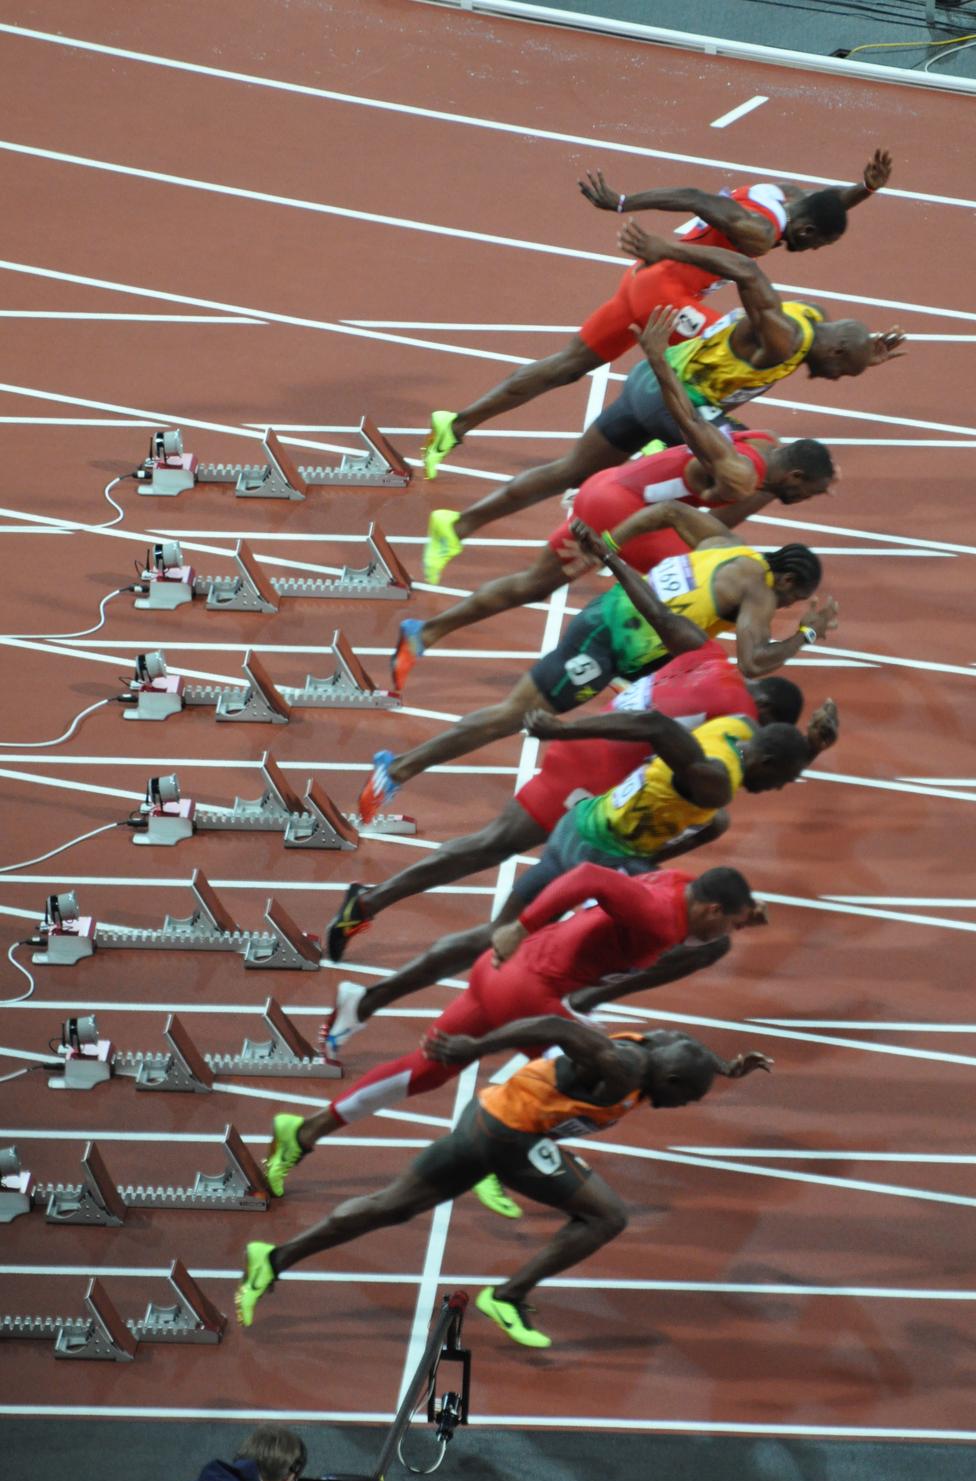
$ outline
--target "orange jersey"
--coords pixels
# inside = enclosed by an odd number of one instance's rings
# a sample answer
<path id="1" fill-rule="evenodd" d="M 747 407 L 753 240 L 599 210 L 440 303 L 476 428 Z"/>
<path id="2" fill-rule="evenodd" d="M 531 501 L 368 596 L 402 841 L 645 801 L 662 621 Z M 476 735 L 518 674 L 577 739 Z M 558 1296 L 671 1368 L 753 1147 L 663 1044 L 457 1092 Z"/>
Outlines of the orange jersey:
<path id="1" fill-rule="evenodd" d="M 479 1102 L 487 1112 L 512 1130 L 545 1134 L 557 1140 L 563 1137 L 585 1135 L 612 1126 L 647 1099 L 645 1093 L 636 1089 L 610 1105 L 597 1105 L 581 1091 L 562 1091 L 557 1082 L 569 1062 L 564 1055 L 553 1059 L 538 1059 L 530 1062 L 503 1084 L 490 1085 L 479 1093 Z M 615 1039 L 641 1041 L 641 1034 L 623 1033 L 610 1036 Z"/>

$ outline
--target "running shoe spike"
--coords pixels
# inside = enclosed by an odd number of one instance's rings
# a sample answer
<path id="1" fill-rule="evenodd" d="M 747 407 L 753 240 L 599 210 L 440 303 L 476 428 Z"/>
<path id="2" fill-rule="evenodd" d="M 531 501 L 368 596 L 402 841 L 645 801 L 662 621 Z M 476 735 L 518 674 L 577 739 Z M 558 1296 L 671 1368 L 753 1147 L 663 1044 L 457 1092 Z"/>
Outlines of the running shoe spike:
<path id="1" fill-rule="evenodd" d="M 431 413 L 431 434 L 423 449 L 425 476 L 429 481 L 436 478 L 439 465 L 448 454 L 459 444 L 460 440 L 452 430 L 458 414 L 444 409 Z"/>
<path id="2" fill-rule="evenodd" d="M 376 815 L 384 804 L 399 790 L 399 784 L 394 781 L 390 775 L 389 768 L 395 757 L 391 750 L 380 750 L 374 754 L 373 772 L 361 792 L 358 803 L 358 811 L 364 825 L 369 823 Z"/>
<path id="3" fill-rule="evenodd" d="M 460 516 L 458 512 L 450 510 L 435 510 L 430 514 L 423 560 L 425 581 L 432 585 L 439 585 L 442 574 L 449 562 L 462 552 L 463 544 L 456 534 L 454 528 Z"/>
<path id="4" fill-rule="evenodd" d="M 337 1057 L 339 1051 L 348 1040 L 365 1026 L 358 1013 L 359 1005 L 368 990 L 364 984 L 341 980 L 337 986 L 335 1007 L 320 1029 L 319 1041 L 333 1058 Z"/>
<path id="5" fill-rule="evenodd" d="M 549 1348 L 552 1344 L 551 1338 L 537 1330 L 532 1324 L 529 1314 L 533 1309 L 524 1303 L 511 1303 L 496 1298 L 493 1287 L 486 1287 L 479 1292 L 476 1298 L 476 1307 L 492 1320 L 514 1341 L 530 1348 Z"/>
<path id="6" fill-rule="evenodd" d="M 266 1179 L 274 1197 L 281 1197 L 284 1192 L 284 1183 L 288 1174 L 306 1154 L 306 1150 L 299 1144 L 298 1133 L 304 1119 L 300 1116 L 281 1112 L 273 1119 L 273 1143 L 265 1162 Z"/>
<path id="7" fill-rule="evenodd" d="M 275 1248 L 272 1244 L 253 1242 L 246 1245 L 246 1260 L 243 1281 L 238 1287 L 234 1298 L 238 1322 L 246 1328 L 252 1325 L 257 1302 L 275 1283 L 276 1277 L 270 1257 Z"/>
<path id="8" fill-rule="evenodd" d="M 349 886 L 338 911 L 327 926 L 326 939 L 327 952 L 331 961 L 339 962 L 342 958 L 349 942 L 353 936 L 367 929 L 370 923 L 359 900 L 368 889 L 368 885 L 353 882 Z"/>
<path id="9" fill-rule="evenodd" d="M 408 619 L 400 621 L 398 642 L 391 662 L 393 688 L 398 692 L 402 693 L 406 680 L 416 663 L 424 654 L 425 648 L 422 636 L 424 625 L 423 619 Z"/>

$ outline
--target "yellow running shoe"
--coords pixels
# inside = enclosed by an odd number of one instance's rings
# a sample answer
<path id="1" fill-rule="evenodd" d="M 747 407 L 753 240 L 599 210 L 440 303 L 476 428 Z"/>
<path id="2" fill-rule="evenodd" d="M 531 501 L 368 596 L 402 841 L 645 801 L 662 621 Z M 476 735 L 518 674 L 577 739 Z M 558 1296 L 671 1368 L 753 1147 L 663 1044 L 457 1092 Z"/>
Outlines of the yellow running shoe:
<path id="1" fill-rule="evenodd" d="M 274 1117 L 273 1124 L 274 1137 L 271 1150 L 265 1160 L 265 1172 L 269 1188 L 275 1197 L 283 1196 L 285 1179 L 290 1171 L 307 1154 L 298 1141 L 298 1132 L 303 1122 L 304 1117 L 286 1113 L 280 1113 Z"/>
<path id="2" fill-rule="evenodd" d="M 642 456 L 652 455 L 665 450 L 667 445 L 662 439 L 652 439 L 639 450 L 639 455 Z"/>
<path id="3" fill-rule="evenodd" d="M 444 569 L 451 560 L 461 553 L 464 545 L 454 532 L 454 527 L 461 516 L 459 512 L 444 509 L 432 511 L 429 520 L 427 538 L 423 558 L 425 580 L 432 585 L 439 584 Z"/>
<path id="4" fill-rule="evenodd" d="M 509 1197 L 497 1176 L 490 1174 L 470 1189 L 482 1204 L 493 1212 L 509 1219 L 519 1219 L 522 1215 L 522 1209 L 513 1199 Z"/>
<path id="5" fill-rule="evenodd" d="M 523 1303 L 511 1303 L 495 1298 L 494 1287 L 486 1287 L 477 1294 L 476 1307 L 492 1320 L 514 1341 L 527 1347 L 541 1349 L 552 1346 L 552 1339 L 534 1328 L 529 1317 L 529 1312 L 534 1309 Z"/>
<path id="6" fill-rule="evenodd" d="M 432 412 L 431 423 L 431 434 L 423 449 L 425 476 L 429 481 L 436 478 L 439 464 L 460 442 L 452 430 L 457 414 L 446 410 Z"/>
<path id="7" fill-rule="evenodd" d="M 275 1283 L 276 1277 L 270 1258 L 275 1245 L 253 1241 L 246 1246 L 246 1261 L 243 1281 L 236 1291 L 234 1300 L 239 1324 L 249 1328 L 253 1324 L 254 1310 L 258 1301 Z"/>

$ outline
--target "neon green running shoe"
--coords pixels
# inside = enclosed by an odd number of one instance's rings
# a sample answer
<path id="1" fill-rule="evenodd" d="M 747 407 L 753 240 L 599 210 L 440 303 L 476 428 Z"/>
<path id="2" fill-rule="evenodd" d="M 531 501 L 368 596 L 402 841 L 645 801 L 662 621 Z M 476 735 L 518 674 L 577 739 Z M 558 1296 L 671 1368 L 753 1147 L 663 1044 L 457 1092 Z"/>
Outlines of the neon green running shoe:
<path id="1" fill-rule="evenodd" d="M 432 511 L 429 520 L 426 544 L 424 550 L 423 561 L 425 581 L 433 585 L 439 584 L 444 569 L 451 560 L 461 553 L 464 545 L 453 530 L 460 517 L 459 512 L 444 509 Z"/>
<path id="2" fill-rule="evenodd" d="M 483 1205 L 495 1213 L 509 1219 L 519 1219 L 522 1215 L 522 1209 L 513 1199 L 509 1197 L 497 1176 L 492 1173 L 476 1184 L 471 1190 Z"/>
<path id="3" fill-rule="evenodd" d="M 273 1143 L 264 1165 L 269 1188 L 275 1197 L 281 1197 L 284 1192 L 284 1183 L 288 1174 L 307 1153 L 298 1140 L 298 1132 L 303 1123 L 304 1117 L 280 1112 L 273 1120 Z"/>
<path id="4" fill-rule="evenodd" d="M 253 1241 L 246 1246 L 246 1260 L 243 1281 L 236 1291 L 234 1300 L 239 1324 L 245 1327 L 252 1326 L 257 1301 L 275 1284 L 276 1278 L 270 1257 L 275 1245 Z"/>
<path id="5" fill-rule="evenodd" d="M 665 450 L 667 446 L 665 442 L 659 439 L 652 439 L 639 450 L 639 455 L 643 456 L 652 455 Z"/>
<path id="6" fill-rule="evenodd" d="M 435 479 L 440 462 L 458 445 L 461 439 L 457 438 L 452 429 L 458 414 L 444 410 L 433 411 L 431 418 L 431 434 L 423 449 L 425 476 L 429 481 Z"/>
<path id="7" fill-rule="evenodd" d="M 511 1303 L 495 1298 L 494 1287 L 486 1287 L 477 1294 L 476 1307 L 492 1320 L 514 1341 L 526 1347 L 542 1349 L 552 1346 L 551 1338 L 540 1332 L 532 1324 L 528 1313 L 534 1309 L 523 1303 Z"/>

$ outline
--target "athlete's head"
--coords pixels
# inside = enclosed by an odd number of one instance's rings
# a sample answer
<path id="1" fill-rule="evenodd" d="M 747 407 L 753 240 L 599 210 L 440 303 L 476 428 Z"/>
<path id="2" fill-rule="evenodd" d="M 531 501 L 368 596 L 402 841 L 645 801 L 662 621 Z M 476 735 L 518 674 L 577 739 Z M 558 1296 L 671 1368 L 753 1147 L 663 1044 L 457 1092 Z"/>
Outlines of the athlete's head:
<path id="1" fill-rule="evenodd" d="M 833 379 L 860 375 L 874 363 L 876 355 L 874 339 L 868 327 L 859 321 L 849 319 L 820 323 L 815 326 L 813 340 L 805 360 L 810 377 Z"/>
<path id="2" fill-rule="evenodd" d="M 787 221 L 783 236 L 788 251 L 815 250 L 834 243 L 844 234 L 847 224 L 847 209 L 837 189 L 824 189 L 802 197 L 788 208 Z"/>
<path id="3" fill-rule="evenodd" d="M 803 438 L 777 448 L 769 455 L 765 484 L 783 504 L 794 504 L 827 492 L 837 474 L 829 449 L 818 440 Z"/>
<path id="4" fill-rule="evenodd" d="M 766 556 L 767 565 L 773 576 L 773 589 L 778 607 L 786 607 L 798 601 L 808 600 L 817 591 L 822 579 L 822 567 L 819 559 L 813 551 L 801 544 L 792 543 Z"/>
<path id="5" fill-rule="evenodd" d="M 699 1041 L 678 1032 L 662 1030 L 645 1036 L 645 1043 L 650 1045 L 647 1067 L 641 1089 L 655 1108 L 678 1107 L 700 1100 L 710 1089 L 719 1068 L 715 1056 Z"/>
<path id="6" fill-rule="evenodd" d="M 749 886 L 743 875 L 734 868 L 718 867 L 707 871 L 689 884 L 687 896 L 689 934 L 702 942 L 715 940 L 746 924 L 755 911 L 755 903 Z"/>
<path id="7" fill-rule="evenodd" d="M 740 752 L 743 766 L 743 787 L 753 793 L 781 789 L 798 778 L 811 759 L 810 747 L 806 738 L 794 725 L 777 722 L 761 727 L 753 738 L 747 742 Z"/>
<path id="8" fill-rule="evenodd" d="M 236 1454 L 235 1459 L 248 1459 L 255 1463 L 262 1481 L 290 1481 L 301 1476 L 307 1462 L 307 1452 L 305 1444 L 297 1434 L 283 1426 L 265 1425 L 253 1431 Z"/>
<path id="9" fill-rule="evenodd" d="M 760 726 L 778 722 L 795 726 L 802 712 L 804 700 L 802 692 L 796 684 L 779 676 L 771 676 L 755 681 L 746 681 L 757 708 Z"/>

